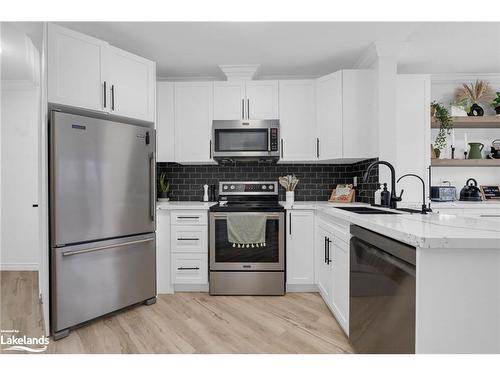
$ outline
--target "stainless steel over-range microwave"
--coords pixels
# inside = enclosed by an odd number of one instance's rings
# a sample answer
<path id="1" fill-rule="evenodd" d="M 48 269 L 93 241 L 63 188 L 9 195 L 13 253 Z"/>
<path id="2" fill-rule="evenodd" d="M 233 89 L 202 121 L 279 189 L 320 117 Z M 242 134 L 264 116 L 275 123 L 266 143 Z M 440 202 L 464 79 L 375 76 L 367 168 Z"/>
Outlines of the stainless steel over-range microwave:
<path id="1" fill-rule="evenodd" d="M 212 128 L 212 153 L 214 160 L 221 162 L 237 160 L 268 160 L 277 161 L 280 156 L 280 139 L 279 120 L 214 120 Z"/>

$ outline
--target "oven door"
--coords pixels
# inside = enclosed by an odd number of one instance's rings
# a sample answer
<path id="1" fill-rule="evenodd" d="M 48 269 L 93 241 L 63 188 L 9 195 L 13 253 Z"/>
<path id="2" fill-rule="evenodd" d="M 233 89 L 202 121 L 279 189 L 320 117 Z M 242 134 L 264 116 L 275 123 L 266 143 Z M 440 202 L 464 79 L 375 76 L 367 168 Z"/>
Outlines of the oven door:
<path id="1" fill-rule="evenodd" d="M 213 123 L 213 153 L 214 159 L 218 159 L 259 158 L 279 158 L 279 122 L 276 120 L 252 120 L 244 121 L 218 120 Z"/>
<path id="2" fill-rule="evenodd" d="M 210 253 L 210 271 L 217 271 L 230 270 L 239 271 L 252 271 L 256 270 L 275 271 L 284 271 L 285 242 L 284 235 L 284 212 L 232 212 L 226 213 L 214 212 L 210 214 L 209 230 L 210 245 L 209 249 Z M 227 217 L 235 215 L 253 215 L 266 216 L 267 220 L 266 225 L 266 247 L 243 248 L 233 247 L 228 240 L 227 225 Z"/>

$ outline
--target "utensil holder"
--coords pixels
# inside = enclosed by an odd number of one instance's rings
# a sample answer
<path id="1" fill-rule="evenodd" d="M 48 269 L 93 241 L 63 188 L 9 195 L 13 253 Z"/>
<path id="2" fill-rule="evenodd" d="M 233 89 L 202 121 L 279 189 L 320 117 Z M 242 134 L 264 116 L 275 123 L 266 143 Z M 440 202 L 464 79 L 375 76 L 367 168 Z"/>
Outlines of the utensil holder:
<path id="1" fill-rule="evenodd" d="M 294 191 L 286 191 L 286 206 L 290 207 L 293 206 L 294 202 Z"/>

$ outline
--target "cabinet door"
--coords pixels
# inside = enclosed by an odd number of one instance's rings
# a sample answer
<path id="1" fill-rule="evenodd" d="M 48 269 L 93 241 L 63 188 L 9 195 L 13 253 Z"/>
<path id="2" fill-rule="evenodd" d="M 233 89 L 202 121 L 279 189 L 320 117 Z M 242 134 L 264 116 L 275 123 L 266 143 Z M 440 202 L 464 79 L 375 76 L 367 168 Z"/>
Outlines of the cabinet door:
<path id="1" fill-rule="evenodd" d="M 213 87 L 211 82 L 181 82 L 175 84 L 175 146 L 175 156 L 176 162 L 183 163 L 212 162 L 211 149 L 211 133 L 213 102 Z"/>
<path id="2" fill-rule="evenodd" d="M 157 82 L 157 119 L 156 123 L 157 135 L 157 162 L 174 162 L 175 160 L 174 152 L 175 146 L 174 133 L 174 83 L 170 82 Z"/>
<path id="3" fill-rule="evenodd" d="M 317 159 L 316 148 L 316 118 L 315 95 L 315 80 L 288 80 L 279 82 L 279 95 L 280 125 L 282 142 L 281 147 L 281 157 L 280 161 L 286 162 L 301 161 L 313 161 Z"/>
<path id="4" fill-rule="evenodd" d="M 240 81 L 238 82 L 225 81 L 221 82 L 214 82 L 214 120 L 232 120 L 245 119 L 246 115 L 244 99 L 245 97 L 245 89 L 244 82 Z"/>
<path id="5" fill-rule="evenodd" d="M 120 49 L 110 46 L 107 51 L 105 60 L 104 70 L 109 89 L 111 112 L 117 115 L 148 121 L 155 121 L 155 63 Z"/>
<path id="6" fill-rule="evenodd" d="M 164 210 L 159 207 L 157 211 L 156 250 L 157 278 L 157 294 L 168 293 L 172 293 L 173 291 L 171 283 L 171 262 L 170 239 L 170 213 L 168 210 Z"/>
<path id="7" fill-rule="evenodd" d="M 327 258 L 327 239 L 329 235 L 328 231 L 320 224 L 317 228 L 316 233 L 315 247 L 316 251 L 315 257 L 316 259 L 316 281 L 320 294 L 327 305 L 331 306 L 332 297 L 333 277 L 331 263 L 328 265 Z"/>
<path id="8" fill-rule="evenodd" d="M 246 106 L 245 110 L 247 115 L 246 118 L 259 120 L 268 119 L 279 119 L 278 100 L 278 81 L 267 81 L 264 80 L 260 81 L 246 81 Z"/>
<path id="9" fill-rule="evenodd" d="M 287 223 L 287 284 L 314 284 L 314 215 L 312 211 L 289 211 Z"/>
<path id="10" fill-rule="evenodd" d="M 101 62 L 104 52 L 108 45 L 103 41 L 73 31 L 53 24 L 48 24 L 48 44 L 47 59 L 48 102 L 104 112 L 109 111 L 109 103 L 105 101 L 105 89 L 101 69 Z"/>
<path id="11" fill-rule="evenodd" d="M 376 141 L 378 129 L 375 114 L 374 86 L 373 85 L 373 71 L 367 70 L 342 70 L 342 114 L 343 158 L 373 158 L 378 156 L 377 152 L 378 146 Z"/>
<path id="12" fill-rule="evenodd" d="M 339 238 L 335 236 L 331 236 L 330 250 L 333 269 L 333 282 L 332 303 L 332 307 L 336 317 L 340 324 L 347 334 L 349 331 L 349 251 L 349 245 Z"/>
<path id="13" fill-rule="evenodd" d="M 342 158 L 343 152 L 342 143 L 342 72 L 340 71 L 321 78 L 317 79 L 317 133 L 319 141 L 318 145 L 319 160 L 329 160 Z"/>

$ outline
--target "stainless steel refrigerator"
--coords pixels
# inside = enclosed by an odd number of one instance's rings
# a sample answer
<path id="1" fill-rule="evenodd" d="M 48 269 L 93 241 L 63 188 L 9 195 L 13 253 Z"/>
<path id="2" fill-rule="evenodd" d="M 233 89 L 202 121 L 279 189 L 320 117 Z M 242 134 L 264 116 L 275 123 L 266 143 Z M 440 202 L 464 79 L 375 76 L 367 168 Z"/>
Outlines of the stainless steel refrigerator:
<path id="1" fill-rule="evenodd" d="M 55 111 L 51 111 L 49 124 L 50 144 L 50 228 L 51 330 L 55 340 L 67 336 L 70 328 L 95 318 L 141 302 L 154 303 L 156 294 L 155 213 L 155 135 L 153 126 L 140 126 Z"/>

